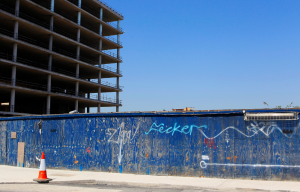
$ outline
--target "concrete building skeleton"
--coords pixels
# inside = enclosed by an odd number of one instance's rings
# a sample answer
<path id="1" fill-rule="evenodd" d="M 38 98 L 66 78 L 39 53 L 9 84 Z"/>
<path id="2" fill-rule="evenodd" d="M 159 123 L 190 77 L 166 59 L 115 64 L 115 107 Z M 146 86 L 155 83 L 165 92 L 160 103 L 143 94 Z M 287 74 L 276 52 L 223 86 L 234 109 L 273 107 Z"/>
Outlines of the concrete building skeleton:
<path id="1" fill-rule="evenodd" d="M 119 83 L 119 78 L 123 76 L 119 68 L 122 61 L 119 48 L 123 48 L 119 38 L 123 32 L 119 22 L 123 20 L 123 16 L 101 1 L 95 0 L 1 0 L 0 5 L 0 111 L 0 115 L 6 115 L 11 116 L 29 114 L 60 114 L 75 110 L 82 112 L 89 112 L 90 107 L 97 107 L 97 111 L 100 112 L 101 107 L 116 107 L 117 113 L 121 104 L 118 93 L 123 90 Z M 116 92 L 116 99 L 109 99 L 100 95 L 105 92 Z M 116 78 L 116 84 L 107 83 L 102 80 L 104 78 Z M 103 64 L 116 64 L 116 69 L 111 68 Z M 116 39 L 111 37 L 116 35 Z"/>

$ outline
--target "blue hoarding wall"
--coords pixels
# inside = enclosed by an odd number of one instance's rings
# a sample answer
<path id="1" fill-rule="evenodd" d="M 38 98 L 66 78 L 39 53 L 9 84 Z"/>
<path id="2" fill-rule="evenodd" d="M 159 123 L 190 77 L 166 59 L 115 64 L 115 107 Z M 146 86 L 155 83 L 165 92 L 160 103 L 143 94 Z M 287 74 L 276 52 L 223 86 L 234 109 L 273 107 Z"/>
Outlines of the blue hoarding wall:
<path id="1" fill-rule="evenodd" d="M 51 168 L 113 172 L 159 175 L 170 175 L 185 176 L 231 178 L 261 179 L 274 180 L 300 180 L 300 161 L 299 124 L 298 120 L 282 121 L 245 121 L 242 110 L 233 112 L 207 113 L 129 113 L 49 116 L 11 118 L 0 119 L 0 160 L 1 164 L 17 166 L 18 142 L 25 142 L 24 167 L 39 167 L 39 162 L 42 151 L 45 151 L 47 167 Z M 11 132 L 17 132 L 17 139 L 11 139 Z"/>

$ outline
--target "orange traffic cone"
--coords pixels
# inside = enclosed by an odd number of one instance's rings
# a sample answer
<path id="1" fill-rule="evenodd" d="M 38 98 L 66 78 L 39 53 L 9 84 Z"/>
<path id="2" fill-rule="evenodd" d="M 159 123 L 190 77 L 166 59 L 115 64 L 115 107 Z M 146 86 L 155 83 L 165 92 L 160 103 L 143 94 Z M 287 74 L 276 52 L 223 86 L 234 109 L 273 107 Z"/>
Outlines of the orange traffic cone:
<path id="1" fill-rule="evenodd" d="M 42 156 L 40 162 L 40 168 L 39 175 L 37 179 L 33 179 L 33 180 L 38 182 L 39 183 L 49 183 L 49 181 L 53 180 L 49 178 L 47 178 L 46 168 L 45 157 L 44 151 L 43 153 L 42 151 Z"/>

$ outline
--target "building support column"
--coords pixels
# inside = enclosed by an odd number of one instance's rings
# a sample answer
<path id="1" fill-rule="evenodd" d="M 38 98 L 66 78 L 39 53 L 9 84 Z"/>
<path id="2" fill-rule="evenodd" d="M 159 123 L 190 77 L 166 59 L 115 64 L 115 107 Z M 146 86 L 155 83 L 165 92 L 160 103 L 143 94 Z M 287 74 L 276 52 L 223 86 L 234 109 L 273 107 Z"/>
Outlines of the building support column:
<path id="1" fill-rule="evenodd" d="M 101 68 L 102 62 L 102 55 L 99 55 L 98 67 Z"/>
<path id="2" fill-rule="evenodd" d="M 87 107 L 87 113 L 90 113 L 90 107 Z M 87 98 L 91 99 L 90 98 L 90 93 L 87 93 Z"/>
<path id="3" fill-rule="evenodd" d="M 81 32 L 79 28 L 77 30 L 77 42 L 80 42 L 80 38 Z"/>
<path id="4" fill-rule="evenodd" d="M 79 67 L 79 63 L 77 63 L 76 66 L 76 78 L 79 78 L 79 69 L 80 71 Z"/>
<path id="5" fill-rule="evenodd" d="M 15 7 L 15 16 L 17 16 L 18 18 L 19 14 L 20 4 L 20 0 L 16 0 Z"/>
<path id="6" fill-rule="evenodd" d="M 116 103 L 119 104 L 119 91 L 117 91 L 116 94 Z M 119 82 L 119 77 L 117 77 L 117 88 L 120 89 Z M 120 66 L 119 68 L 120 64 L 118 62 L 117 64 L 117 71 L 119 71 L 119 70 Z M 116 112 L 119 112 L 119 106 L 116 106 Z"/>
<path id="7" fill-rule="evenodd" d="M 54 12 L 55 0 L 51 0 L 51 3 L 50 10 Z"/>
<path id="8" fill-rule="evenodd" d="M 118 105 L 119 103 L 119 92 L 116 92 L 116 101 Z M 119 106 L 116 106 L 116 112 L 119 112 Z"/>
<path id="9" fill-rule="evenodd" d="M 103 20 L 103 8 L 100 8 L 100 12 L 99 19 L 102 20 Z"/>
<path id="10" fill-rule="evenodd" d="M 99 35 L 102 36 L 103 31 L 103 27 L 101 23 L 99 25 Z"/>
<path id="11" fill-rule="evenodd" d="M 15 112 L 15 89 L 13 89 L 11 90 L 10 105 L 10 112 Z"/>
<path id="12" fill-rule="evenodd" d="M 14 86 L 16 85 L 16 66 L 12 66 L 12 70 L 11 81 L 11 85 Z"/>
<path id="13" fill-rule="evenodd" d="M 78 12 L 77 23 L 79 25 L 81 25 L 81 12 Z"/>
<path id="14" fill-rule="evenodd" d="M 75 96 L 79 96 L 79 82 L 77 80 L 75 87 Z"/>
<path id="15" fill-rule="evenodd" d="M 13 56 L 12 60 L 13 58 L 13 62 L 17 62 L 17 50 L 18 46 L 15 42 L 13 45 Z"/>
<path id="16" fill-rule="evenodd" d="M 100 39 L 99 42 L 99 51 L 102 52 L 102 39 Z"/>
<path id="17" fill-rule="evenodd" d="M 14 23 L 14 38 L 17 39 L 18 39 L 18 33 L 19 23 L 20 22 L 16 21 Z"/>
<path id="18" fill-rule="evenodd" d="M 117 43 L 120 44 L 120 34 L 117 34 Z M 119 31 L 120 29 L 120 20 L 118 20 L 117 27 Z"/>
<path id="19" fill-rule="evenodd" d="M 48 70 L 51 71 L 52 71 L 52 55 L 49 55 L 48 58 Z"/>
<path id="20" fill-rule="evenodd" d="M 51 76 L 52 75 L 48 74 L 47 85 L 47 92 L 51 92 Z"/>
<path id="21" fill-rule="evenodd" d="M 50 114 L 51 106 L 51 96 L 49 95 L 47 95 L 47 103 L 46 114 Z"/>
<path id="22" fill-rule="evenodd" d="M 101 105 L 102 104 L 98 103 L 97 112 L 100 113 L 101 111 Z"/>
<path id="23" fill-rule="evenodd" d="M 98 101 L 101 101 L 101 87 L 98 87 Z M 101 104 L 99 103 L 98 102 L 98 107 L 97 112 L 101 112 L 101 108 L 100 110 L 101 107 Z"/>
<path id="24" fill-rule="evenodd" d="M 117 48 L 117 58 L 120 59 L 120 48 Z"/>
<path id="25" fill-rule="evenodd" d="M 49 50 L 52 51 L 53 49 L 53 35 L 50 35 L 49 38 Z"/>
<path id="26" fill-rule="evenodd" d="M 50 30 L 53 31 L 54 23 L 54 16 L 52 14 L 50 17 Z"/>
<path id="27" fill-rule="evenodd" d="M 78 113 L 78 100 L 75 100 L 75 109 Z"/>
<path id="28" fill-rule="evenodd" d="M 81 0 L 78 0 L 78 7 L 81 8 L 81 2 L 82 4 Z"/>
<path id="29" fill-rule="evenodd" d="M 101 75 L 102 75 L 100 70 L 98 73 L 98 84 L 101 84 Z"/>
<path id="30" fill-rule="evenodd" d="M 76 53 L 76 59 L 79 60 L 80 60 L 80 46 L 77 46 Z"/>

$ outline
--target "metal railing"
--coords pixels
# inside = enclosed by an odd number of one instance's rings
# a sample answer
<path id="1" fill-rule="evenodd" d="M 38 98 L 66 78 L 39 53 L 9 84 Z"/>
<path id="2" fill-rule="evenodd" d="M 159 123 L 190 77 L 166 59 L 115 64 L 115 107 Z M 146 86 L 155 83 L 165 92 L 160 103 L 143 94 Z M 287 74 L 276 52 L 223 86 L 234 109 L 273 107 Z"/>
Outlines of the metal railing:
<path id="1" fill-rule="evenodd" d="M 80 38 L 80 43 L 81 43 L 95 49 L 98 51 L 99 51 L 99 44 L 97 43 L 93 43 L 84 39 Z"/>
<path id="2" fill-rule="evenodd" d="M 121 75 L 122 75 L 122 71 L 120 70 L 118 70 L 114 68 L 110 67 L 106 65 L 101 65 L 101 68 L 104 69 L 105 69 L 112 72 L 117 73 Z"/>
<path id="3" fill-rule="evenodd" d="M 34 2 L 35 2 L 35 3 L 40 5 L 46 8 L 51 10 L 51 6 L 50 3 L 44 2 L 46 1 L 38 0 L 30 0 Z"/>
<path id="4" fill-rule="evenodd" d="M 48 65 L 37 62 L 20 57 L 17 57 L 17 61 L 20 63 L 39 68 L 48 70 Z M 77 78 L 77 77 L 76 73 L 75 73 L 58 68 L 54 67 L 53 66 L 51 70 L 54 72 L 63 74 L 69 76 Z M 118 87 L 117 85 L 109 82 L 103 81 L 102 80 L 100 84 L 103 85 L 113 88 L 117 89 L 123 89 L 123 86 L 119 86 L 119 88 Z M 6 59 L 11 61 L 13 56 L 7 53 L 4 53 L 0 52 L 0 58 Z M 91 82 L 98 83 L 98 80 L 90 79 L 89 77 L 85 76 L 79 74 L 79 78 L 83 80 Z"/>
<path id="5" fill-rule="evenodd" d="M 77 36 L 75 35 L 73 35 L 69 33 L 55 27 L 53 27 L 53 31 L 59 34 L 69 38 L 73 40 L 77 41 Z"/>
<path id="6" fill-rule="evenodd" d="M 13 84 L 13 80 L 12 79 L 8 77 L 4 77 L 0 76 L 0 84 L 5 84 L 12 85 Z"/>
<path id="7" fill-rule="evenodd" d="M 15 11 L 15 9 L 7 6 L 3 4 L 0 3 L 0 8 L 3 10 L 12 14 L 17 14 Z"/>
<path id="8" fill-rule="evenodd" d="M 77 23 L 78 19 L 79 18 L 70 15 L 56 8 L 55 10 L 54 8 L 54 12 L 72 21 L 76 23 Z"/>
<path id="9" fill-rule="evenodd" d="M 121 41 L 117 41 L 115 38 L 108 36 L 103 36 L 104 38 L 114 43 L 116 43 L 122 46 L 122 42 Z"/>
<path id="10" fill-rule="evenodd" d="M 40 41 L 27 37 L 23 35 L 18 34 L 18 39 L 31 44 L 47 49 L 49 48 L 49 45 Z"/>
<path id="11" fill-rule="evenodd" d="M 15 85 L 16 86 L 31 89 L 45 91 L 47 91 L 47 86 L 42 84 L 39 84 L 27 81 L 21 80 L 16 80 Z M 53 93 L 57 93 L 67 95 L 76 96 L 76 91 L 73 89 L 67 88 L 63 88 L 51 86 L 51 92 Z M 4 84 L 13 85 L 15 80 L 11 78 L 7 77 L 4 77 L 0 76 L 0 84 Z M 98 100 L 98 95 L 91 95 L 90 93 L 90 97 L 87 97 L 87 94 L 82 92 L 78 92 L 77 97 L 79 97 L 89 99 Z M 103 96 L 99 99 L 102 101 L 118 104 L 116 99 L 108 98 Z"/>
<path id="12" fill-rule="evenodd" d="M 11 61 L 13 57 L 11 54 L 0 52 L 0 58 L 4 59 L 9 60 Z"/>
<path id="13" fill-rule="evenodd" d="M 105 2 L 101 0 L 102 1 L 98 0 L 100 2 L 106 6 L 106 7 L 120 16 L 123 17 L 123 15 L 111 7 Z"/>
<path id="14" fill-rule="evenodd" d="M 117 55 L 117 54 L 111 52 L 106 50 L 102 50 L 102 52 L 112 57 L 116 58 L 120 60 L 122 60 L 122 57 Z"/>
<path id="15" fill-rule="evenodd" d="M 16 59 L 17 62 L 31 66 L 33 66 L 39 68 L 48 70 L 48 65 L 38 62 L 20 57 L 18 56 Z M 68 71 L 60 69 L 61 68 L 52 67 L 52 71 L 55 72 L 63 74 L 74 77 L 76 77 L 76 73 L 75 73 Z M 0 53 L 0 58 L 12 61 L 13 57 L 13 55 L 7 53 L 1 52 Z M 101 65 L 101 68 L 106 70 L 110 72 L 113 72 L 118 74 L 122 74 L 122 71 L 117 71 L 117 70 L 107 66 L 103 65 Z M 85 80 L 89 79 L 89 77 L 85 76 L 83 76 L 79 74 L 79 78 Z M 97 81 L 96 83 L 98 83 Z"/>
<path id="16" fill-rule="evenodd" d="M 19 17 L 31 22 L 43 27 L 47 29 L 50 29 L 50 23 L 46 23 L 32 17 L 27 15 L 28 14 L 26 14 L 19 12 Z"/>
<path id="17" fill-rule="evenodd" d="M 14 37 L 14 32 L 8 30 L 3 28 L 0 28 L 0 33 L 6 35 L 10 37 Z"/>
<path id="18" fill-rule="evenodd" d="M 104 20 L 106 19 L 104 18 L 100 18 L 100 12 L 95 11 L 86 6 L 81 4 L 81 6 L 80 7 L 87 12 L 99 19 L 103 21 Z M 118 30 L 122 32 L 123 32 L 122 28 L 117 26 L 116 24 L 109 22 L 105 22 L 105 23 Z M 68 1 L 77 6 L 78 6 L 78 1 L 74 0 L 68 0 Z M 111 8 L 109 6 L 104 3 L 102 4 L 105 4 L 110 10 Z"/>
<path id="19" fill-rule="evenodd" d="M 70 52 L 60 48 L 53 46 L 52 48 L 52 52 L 53 51 L 58 53 L 72 58 L 74 59 L 78 58 L 76 56 L 76 54 Z"/>

